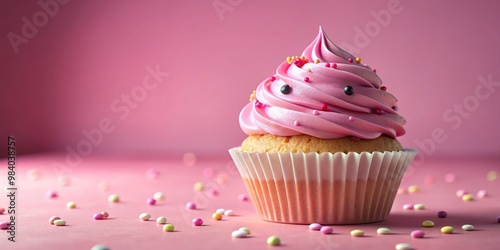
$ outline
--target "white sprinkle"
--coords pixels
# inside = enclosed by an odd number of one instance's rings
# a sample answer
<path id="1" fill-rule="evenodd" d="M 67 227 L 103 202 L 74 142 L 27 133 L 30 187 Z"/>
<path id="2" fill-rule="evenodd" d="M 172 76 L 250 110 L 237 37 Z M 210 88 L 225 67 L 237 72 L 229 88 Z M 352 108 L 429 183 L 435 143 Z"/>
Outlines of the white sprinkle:
<path id="1" fill-rule="evenodd" d="M 231 235 L 234 238 L 244 238 L 248 236 L 246 235 L 248 235 L 246 231 L 239 229 L 237 230 L 232 232 Z"/>
<path id="2" fill-rule="evenodd" d="M 235 215 L 234 211 L 232 210 L 225 210 L 224 213 L 225 216 L 231 216 Z"/>
<path id="3" fill-rule="evenodd" d="M 410 244 L 408 243 L 399 243 L 395 245 L 395 249 L 398 250 L 411 250 L 412 248 Z"/>
<path id="4" fill-rule="evenodd" d="M 218 209 L 214 212 L 222 215 L 224 215 L 225 209 L 221 208 Z"/>
<path id="5" fill-rule="evenodd" d="M 146 221 L 150 219 L 151 217 L 152 216 L 148 213 L 141 213 L 139 216 L 140 219 L 144 221 Z"/>
<path id="6" fill-rule="evenodd" d="M 462 226 L 462 229 L 465 231 L 470 231 L 474 230 L 474 226 L 469 224 L 466 224 Z"/>

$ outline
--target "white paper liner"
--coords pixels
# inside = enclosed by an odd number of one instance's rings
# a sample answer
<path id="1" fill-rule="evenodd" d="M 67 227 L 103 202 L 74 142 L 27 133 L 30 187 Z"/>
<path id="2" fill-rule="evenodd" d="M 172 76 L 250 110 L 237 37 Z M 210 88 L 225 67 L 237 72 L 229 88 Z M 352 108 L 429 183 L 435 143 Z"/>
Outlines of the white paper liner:
<path id="1" fill-rule="evenodd" d="M 391 152 L 333 153 L 250 153 L 241 151 L 238 146 L 229 150 L 249 193 L 253 203 L 260 217 L 264 220 L 283 223 L 308 224 L 312 223 L 331 224 L 354 224 L 374 222 L 384 220 L 389 213 L 403 175 L 409 164 L 418 152 L 412 149 Z"/>

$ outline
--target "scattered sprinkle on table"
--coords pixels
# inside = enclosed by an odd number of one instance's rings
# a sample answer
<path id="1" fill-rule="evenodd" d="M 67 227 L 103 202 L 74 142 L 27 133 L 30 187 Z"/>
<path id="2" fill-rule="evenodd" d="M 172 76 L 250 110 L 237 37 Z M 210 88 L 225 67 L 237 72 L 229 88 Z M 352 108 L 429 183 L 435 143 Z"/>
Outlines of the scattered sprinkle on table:
<path id="1" fill-rule="evenodd" d="M 460 189 L 456 191 L 456 193 L 457 197 L 461 197 L 466 194 L 468 194 L 468 192 L 463 189 Z"/>
<path id="2" fill-rule="evenodd" d="M 5 222 L 0 222 L 0 229 L 5 230 L 3 229 L 8 229 L 10 225 L 11 224 L 7 221 L 3 221 Z"/>
<path id="3" fill-rule="evenodd" d="M 53 225 L 55 220 L 61 219 L 61 218 L 57 216 L 53 216 L 49 218 L 49 224 Z"/>
<path id="4" fill-rule="evenodd" d="M 411 193 L 416 193 L 420 192 L 420 188 L 416 185 L 413 185 L 408 187 L 408 192 Z"/>
<path id="5" fill-rule="evenodd" d="M 156 221 L 157 224 L 164 224 L 168 221 L 167 220 L 165 217 L 161 217 L 161 216 L 157 218 Z"/>
<path id="6" fill-rule="evenodd" d="M 158 202 L 162 202 L 165 201 L 165 196 L 163 192 L 156 192 L 155 194 L 154 192 L 153 199 Z"/>
<path id="7" fill-rule="evenodd" d="M 94 220 L 103 220 L 104 218 L 104 217 L 102 213 L 97 213 L 93 215 Z"/>
<path id="8" fill-rule="evenodd" d="M 469 224 L 464 224 L 462 227 L 463 230 L 466 231 L 470 231 L 474 230 L 474 226 Z"/>
<path id="9" fill-rule="evenodd" d="M 251 233 L 250 229 L 246 227 L 241 227 L 237 230 L 241 230 L 246 232 L 248 236 L 249 235 L 251 234 Z"/>
<path id="10" fill-rule="evenodd" d="M 101 213 L 103 216 L 103 218 L 108 218 L 109 217 L 109 213 L 105 211 L 101 212 Z"/>
<path id="11" fill-rule="evenodd" d="M 474 200 L 474 196 L 471 194 L 465 194 L 462 196 L 462 200 L 467 202 L 472 201 Z"/>
<path id="12" fill-rule="evenodd" d="M 224 215 L 227 216 L 233 216 L 234 215 L 234 211 L 232 210 L 226 210 L 225 212 L 224 210 Z"/>
<path id="13" fill-rule="evenodd" d="M 322 227 L 321 224 L 317 223 L 313 223 L 309 225 L 309 229 L 315 231 L 319 231 L 321 228 Z"/>
<path id="14" fill-rule="evenodd" d="M 377 229 L 377 234 L 384 235 L 390 234 L 391 232 L 392 231 L 388 228 L 382 227 Z"/>
<path id="15" fill-rule="evenodd" d="M 110 248 L 104 245 L 96 245 L 92 247 L 91 250 L 110 250 Z"/>
<path id="16" fill-rule="evenodd" d="M 412 248 L 410 244 L 408 243 L 399 243 L 395 245 L 395 249 L 398 250 L 412 250 Z"/>
<path id="17" fill-rule="evenodd" d="M 153 198 L 148 198 L 146 201 L 147 204 L 152 206 L 156 204 L 156 200 Z"/>
<path id="18" fill-rule="evenodd" d="M 194 220 L 193 218 L 192 224 L 196 226 L 200 226 L 203 225 L 203 220 L 200 218 L 195 218 Z"/>
<path id="19" fill-rule="evenodd" d="M 216 210 L 215 213 L 219 213 L 219 214 L 223 215 L 225 211 L 225 209 L 221 208 L 220 208 Z"/>
<path id="20" fill-rule="evenodd" d="M 422 226 L 425 227 L 434 227 L 435 223 L 433 221 L 429 220 L 426 220 L 422 222 Z"/>
<path id="21" fill-rule="evenodd" d="M 322 226 L 320 230 L 322 232 L 320 233 L 327 234 L 332 234 L 333 232 L 333 228 L 329 226 Z"/>
<path id="22" fill-rule="evenodd" d="M 403 207 L 404 210 L 413 210 L 414 209 L 414 205 L 412 204 L 404 204 Z"/>
<path id="23" fill-rule="evenodd" d="M 416 204 L 413 206 L 415 210 L 425 210 L 426 208 L 424 204 Z"/>
<path id="24" fill-rule="evenodd" d="M 267 244 L 271 246 L 279 246 L 281 243 L 281 241 L 279 237 L 274 235 L 267 238 Z"/>
<path id="25" fill-rule="evenodd" d="M 363 237 L 364 235 L 364 231 L 359 229 L 354 229 L 356 230 L 353 230 L 350 232 L 351 236 L 359 237 Z"/>
<path id="26" fill-rule="evenodd" d="M 64 226 L 66 225 L 66 221 L 62 219 L 56 219 L 58 220 L 54 220 L 53 224 L 56 226 Z"/>
<path id="27" fill-rule="evenodd" d="M 68 202 L 66 205 L 67 208 L 71 209 L 75 209 L 77 207 L 75 202 Z"/>
<path id="28" fill-rule="evenodd" d="M 116 194 L 112 194 L 108 196 L 108 201 L 112 203 L 118 203 L 120 201 L 120 197 Z"/>
<path id="29" fill-rule="evenodd" d="M 139 215 L 139 219 L 141 219 L 143 221 L 148 221 L 151 217 L 152 216 L 148 213 L 142 213 Z"/>
<path id="30" fill-rule="evenodd" d="M 455 229 L 451 226 L 445 226 L 441 228 L 441 232 L 445 234 L 453 234 L 454 230 Z"/>
<path id="31" fill-rule="evenodd" d="M 233 231 L 231 234 L 232 237 L 235 238 L 243 238 L 247 237 L 248 234 L 243 230 L 238 229 L 238 230 Z"/>
<path id="32" fill-rule="evenodd" d="M 215 220 L 221 220 L 223 216 L 222 215 L 222 214 L 216 212 L 212 214 L 212 218 Z"/>
<path id="33" fill-rule="evenodd" d="M 196 182 L 194 185 L 194 190 L 199 191 L 203 191 L 205 187 L 205 185 L 201 182 Z"/>
<path id="34" fill-rule="evenodd" d="M 244 194 L 240 194 L 238 197 L 240 201 L 245 202 L 249 201 L 249 196 L 247 194 L 243 193 Z"/>
<path id="35" fill-rule="evenodd" d="M 421 230 L 413 230 L 410 234 L 412 238 L 423 238 L 425 236 L 425 232 Z"/>
<path id="36" fill-rule="evenodd" d="M 439 211 L 437 214 L 438 217 L 441 218 L 446 218 L 448 214 L 447 213 L 446 211 Z"/>
<path id="37" fill-rule="evenodd" d="M 172 232 L 176 229 L 175 228 L 173 224 L 165 224 L 163 227 L 163 231 L 166 232 Z"/>
<path id="38" fill-rule="evenodd" d="M 187 202 L 186 205 L 186 209 L 191 210 L 195 210 L 197 207 L 195 203 L 193 202 Z"/>
<path id="39" fill-rule="evenodd" d="M 58 193 L 56 191 L 50 190 L 46 192 L 46 197 L 50 199 L 56 199 L 58 197 Z"/>
<path id="40" fill-rule="evenodd" d="M 477 196 L 480 198 L 484 198 L 488 196 L 488 194 L 486 190 L 480 190 L 477 192 Z"/>

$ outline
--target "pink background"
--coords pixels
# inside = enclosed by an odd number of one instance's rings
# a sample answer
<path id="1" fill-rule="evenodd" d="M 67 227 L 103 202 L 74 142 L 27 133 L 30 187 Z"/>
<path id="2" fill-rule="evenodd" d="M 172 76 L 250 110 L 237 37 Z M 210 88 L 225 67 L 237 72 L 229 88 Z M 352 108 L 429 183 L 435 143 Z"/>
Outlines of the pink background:
<path id="1" fill-rule="evenodd" d="M 249 95 L 261 80 L 273 74 L 276 68 L 287 56 L 298 55 L 315 38 L 320 24 L 335 43 L 349 47 L 352 52 L 377 69 L 388 90 L 400 100 L 400 113 L 408 119 L 407 134 L 400 139 L 405 146 L 420 149 L 419 163 L 428 156 L 455 153 L 500 154 L 500 135 L 497 131 L 499 126 L 500 86 L 491 87 L 491 92 L 481 86 L 478 77 L 500 82 L 500 30 L 499 1 L 458 2 L 454 1 L 327 1 L 311 3 L 296 1 L 281 2 L 232 0 L 205 1 L 75 1 L 51 7 L 53 17 L 43 20 L 42 8 L 37 1 L 2 1 L 0 8 L 0 61 L 0 100 L 0 137 L 5 139 L 8 133 L 17 136 L 19 153 L 31 153 L 56 150 L 65 152 L 67 146 L 74 149 L 87 138 L 81 132 L 98 129 L 102 119 L 109 121 L 114 130 L 103 135 L 102 140 L 90 149 L 91 154 L 108 153 L 180 155 L 186 152 L 194 152 L 200 155 L 226 155 L 228 148 L 238 145 L 245 136 L 238 126 L 238 113 L 247 102 Z M 139 90 L 148 66 L 154 69 L 157 64 L 160 71 L 169 73 L 132 109 L 120 101 L 121 96 Z M 23 16 L 32 21 L 34 16 L 38 17 L 39 31 L 26 44 L 12 45 L 8 38 L 9 34 L 23 35 Z M 469 109 L 461 116 L 453 111 L 454 105 L 465 104 Z M 390 20 L 381 21 L 372 14 L 390 13 Z M 217 12 L 214 3 L 225 6 L 225 12 Z M 434 147 L 429 143 L 434 132 L 437 141 Z M 0 143 L 3 157 L 6 143 Z M 482 100 L 475 97 L 477 87 Z"/>

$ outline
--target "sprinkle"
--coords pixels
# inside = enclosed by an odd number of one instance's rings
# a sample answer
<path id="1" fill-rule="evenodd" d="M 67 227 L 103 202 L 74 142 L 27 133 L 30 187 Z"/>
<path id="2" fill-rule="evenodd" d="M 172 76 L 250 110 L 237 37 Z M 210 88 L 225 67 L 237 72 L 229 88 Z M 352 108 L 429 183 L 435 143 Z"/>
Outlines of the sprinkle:
<path id="1" fill-rule="evenodd" d="M 151 205 L 155 205 L 156 204 L 156 200 L 153 198 L 148 198 L 146 201 L 147 204 Z"/>
<path id="2" fill-rule="evenodd" d="M 318 64 L 320 62 L 319 59 L 315 59 L 314 62 L 316 64 Z"/>
<path id="3" fill-rule="evenodd" d="M 486 190 L 480 190 L 477 192 L 477 196 L 480 198 L 484 198 L 488 196 L 488 194 Z"/>
<path id="4" fill-rule="evenodd" d="M 413 210 L 414 209 L 414 205 L 412 204 L 404 204 L 403 207 L 404 210 Z"/>
<path id="5" fill-rule="evenodd" d="M 414 238 L 423 238 L 425 234 L 425 232 L 421 230 L 413 230 L 410 234 L 411 237 Z"/>
<path id="6" fill-rule="evenodd" d="M 395 245 L 395 249 L 398 250 L 411 250 L 413 249 L 409 243 L 399 243 Z"/>
<path id="7" fill-rule="evenodd" d="M 381 85 L 380 90 L 385 91 L 387 90 L 387 87 L 386 86 L 382 86 Z"/>
<path id="8" fill-rule="evenodd" d="M 465 194 L 462 196 L 462 200 L 467 202 L 472 201 L 474 200 L 474 196 L 471 194 Z"/>
<path id="9" fill-rule="evenodd" d="M 218 209 L 214 212 L 222 215 L 223 215 L 225 211 L 225 209 L 221 208 Z"/>
<path id="10" fill-rule="evenodd" d="M 287 57 L 286 60 L 288 64 L 292 64 L 293 60 L 293 58 L 291 57 Z"/>
<path id="11" fill-rule="evenodd" d="M 295 125 L 293 126 L 298 126 L 301 124 L 299 122 L 295 120 L 293 124 Z"/>
<path id="12" fill-rule="evenodd" d="M 161 217 L 161 216 L 157 218 L 156 221 L 157 224 L 164 224 L 168 221 L 167 220 L 165 217 Z"/>
<path id="13" fill-rule="evenodd" d="M 381 109 L 375 109 L 375 113 L 379 115 L 383 115 L 384 113 L 385 112 Z"/>
<path id="14" fill-rule="evenodd" d="M 223 216 L 222 214 L 215 212 L 217 213 L 214 213 L 212 214 L 212 218 L 215 220 L 221 220 Z"/>
<path id="15" fill-rule="evenodd" d="M 333 228 L 329 226 L 322 226 L 320 229 L 321 233 L 326 234 L 332 234 L 333 230 Z"/>
<path id="16" fill-rule="evenodd" d="M 356 119 L 354 117 L 350 116 L 349 116 L 348 120 L 351 122 L 352 122 Z"/>
<path id="17" fill-rule="evenodd" d="M 248 233 L 247 235 L 246 231 L 238 229 L 238 230 L 233 231 L 231 234 L 232 237 L 235 238 L 243 238 L 247 237 Z"/>
<path id="18" fill-rule="evenodd" d="M 112 203 L 118 203 L 120 201 L 120 197 L 119 196 L 115 194 L 112 194 L 108 196 L 108 201 Z"/>
<path id="19" fill-rule="evenodd" d="M 322 112 L 323 111 L 326 111 L 327 109 L 327 105 L 325 104 L 324 103 L 321 107 Z"/>
<path id="20" fill-rule="evenodd" d="M 209 188 L 207 191 L 208 195 L 212 197 L 215 197 L 219 195 L 219 193 L 218 189 L 213 188 Z"/>
<path id="21" fill-rule="evenodd" d="M 101 213 L 103 217 L 104 218 L 108 218 L 109 217 L 109 213 L 105 211 L 101 212 Z"/>
<path id="22" fill-rule="evenodd" d="M 256 99 L 255 100 L 255 106 L 258 108 L 264 108 L 265 106 L 266 105 L 262 103 Z"/>
<path id="23" fill-rule="evenodd" d="M 447 183 L 451 183 L 455 181 L 455 175 L 453 173 L 449 173 L 445 175 L 445 180 Z"/>
<path id="24" fill-rule="evenodd" d="M 49 218 L 49 224 L 53 225 L 55 220 L 57 220 L 61 219 L 61 218 L 57 216 L 53 216 Z"/>
<path id="25" fill-rule="evenodd" d="M 446 218 L 448 214 L 447 213 L 446 211 L 439 211 L 437 214 L 438 217 L 441 218 Z"/>
<path id="26" fill-rule="evenodd" d="M 408 192 L 411 193 L 416 193 L 420 192 L 420 188 L 416 185 L 413 185 L 408 187 Z"/>
<path id="27" fill-rule="evenodd" d="M 195 210 L 197 207 L 195 203 L 193 202 L 190 202 L 186 203 L 186 209 L 191 210 Z"/>
<path id="28" fill-rule="evenodd" d="M 173 232 L 175 229 L 173 224 L 165 224 L 163 227 L 163 231 L 166 232 Z"/>
<path id="29" fill-rule="evenodd" d="M 322 228 L 321 224 L 317 223 L 313 223 L 309 225 L 309 229 L 314 231 L 318 231 Z"/>
<path id="30" fill-rule="evenodd" d="M 247 235 L 250 235 L 251 233 L 250 229 L 246 227 L 242 227 L 237 230 L 239 230 L 243 231 L 247 233 Z"/>
<path id="31" fill-rule="evenodd" d="M 68 177 L 64 176 L 59 176 L 58 179 L 59 184 L 64 187 L 69 186 L 71 184 L 71 180 Z"/>
<path id="32" fill-rule="evenodd" d="M 326 62 L 325 67 L 330 67 L 330 65 L 331 64 L 327 63 Z"/>
<path id="33" fill-rule="evenodd" d="M 359 229 L 354 229 L 356 230 L 353 230 L 350 232 L 351 236 L 359 237 L 363 237 L 364 235 L 364 231 Z"/>
<path id="34" fill-rule="evenodd" d="M 474 230 L 474 226 L 469 224 L 464 224 L 462 227 L 463 230 L 466 231 L 472 231 Z"/>
<path id="35" fill-rule="evenodd" d="M 425 210 L 426 208 L 424 204 L 415 204 L 414 207 L 415 210 Z"/>
<path id="36" fill-rule="evenodd" d="M 3 214 L 5 212 L 5 208 L 1 207 L 0 208 L 0 214 Z"/>
<path id="37" fill-rule="evenodd" d="M 398 194 L 406 194 L 407 193 L 407 189 L 403 188 L 398 188 L 397 193 Z"/>
<path id="38" fill-rule="evenodd" d="M 235 214 L 233 210 L 226 210 L 225 212 L 224 210 L 224 215 L 227 216 L 233 216 Z"/>
<path id="39" fill-rule="evenodd" d="M 193 166 L 196 162 L 197 159 L 196 154 L 192 153 L 193 152 L 189 152 L 184 154 L 182 159 L 183 163 L 187 166 Z"/>
<path id="40" fill-rule="evenodd" d="M 276 80 L 276 77 L 275 76 L 271 76 L 270 79 L 271 83 L 272 82 Z"/>
<path id="41" fill-rule="evenodd" d="M 46 197 L 50 199 L 56 199 L 58 197 L 58 193 L 56 191 L 50 190 L 46 192 Z"/>
<path id="42" fill-rule="evenodd" d="M 451 226 L 445 226 L 441 228 L 441 232 L 445 234 L 453 234 L 454 230 L 455 229 Z"/>
<path id="43" fill-rule="evenodd" d="M 10 225 L 10 223 L 6 221 L 4 222 L 0 222 L 0 229 L 8 229 Z"/>
<path id="44" fill-rule="evenodd" d="M 162 202 L 165 201 L 165 196 L 163 192 L 156 192 L 155 194 L 154 192 L 153 199 L 158 202 Z"/>
<path id="45" fill-rule="evenodd" d="M 375 73 L 377 73 L 377 70 L 375 69 L 371 70 Z"/>
<path id="46" fill-rule="evenodd" d="M 356 63 L 360 63 L 361 62 L 361 58 L 357 57 L 358 58 L 355 58 Z"/>
<path id="47" fill-rule="evenodd" d="M 385 235 L 392 233 L 390 232 L 392 231 L 388 228 L 381 227 L 383 228 L 378 228 L 376 232 L 378 233 L 376 234 Z"/>
<path id="48" fill-rule="evenodd" d="M 110 250 L 110 248 L 104 245 L 95 245 L 90 249 L 93 250 Z"/>
<path id="49" fill-rule="evenodd" d="M 37 180 L 41 178 L 42 174 L 38 169 L 35 168 L 33 169 L 28 170 L 27 174 L 28 178 L 28 179 L 32 181 Z"/>
<path id="50" fill-rule="evenodd" d="M 462 189 L 458 189 L 456 193 L 457 197 L 462 197 L 463 195 L 468 194 L 468 192 Z"/>
<path id="51" fill-rule="evenodd" d="M 349 96 L 354 94 L 354 90 L 352 86 L 345 86 L 344 89 L 344 93 Z"/>
<path id="52" fill-rule="evenodd" d="M 93 219 L 96 220 L 103 220 L 104 218 L 103 214 L 101 213 L 97 213 L 93 215 Z"/>
<path id="53" fill-rule="evenodd" d="M 64 226 L 66 225 L 66 221 L 61 219 L 57 219 L 59 220 L 54 220 L 53 224 L 56 226 Z"/>
<path id="54" fill-rule="evenodd" d="M 147 169 L 146 173 L 146 177 L 150 179 L 157 179 L 160 175 L 160 171 L 158 169 L 152 168 L 148 168 L 150 169 Z"/>
<path id="55" fill-rule="evenodd" d="M 497 179 L 497 172 L 495 171 L 489 171 L 487 174 L 487 178 L 489 181 L 493 181 Z"/>
<path id="56" fill-rule="evenodd" d="M 422 226 L 425 227 L 434 227 L 435 223 L 433 221 L 429 220 L 426 220 L 422 222 Z"/>
<path id="57" fill-rule="evenodd" d="M 247 194 L 243 193 L 239 195 L 238 198 L 240 201 L 245 202 L 249 201 L 249 196 Z"/>
<path id="58" fill-rule="evenodd" d="M 319 111 L 317 110 L 313 110 L 312 114 L 315 115 L 319 115 Z"/>
<path id="59" fill-rule="evenodd" d="M 254 91 L 252 92 L 249 98 L 249 102 L 253 102 L 255 100 L 256 90 L 252 90 Z"/>
<path id="60" fill-rule="evenodd" d="M 201 182 L 196 182 L 194 185 L 194 190 L 199 191 L 203 191 L 205 187 L 205 185 Z"/>
<path id="61" fill-rule="evenodd" d="M 192 224 L 195 226 L 199 226 L 203 225 L 203 220 L 200 218 L 195 218 L 194 220 L 193 218 Z"/>
<path id="62" fill-rule="evenodd" d="M 292 62 L 298 67 L 302 67 L 305 63 L 302 59 L 298 58 L 299 59 L 296 59 Z"/>
<path id="63" fill-rule="evenodd" d="M 267 244 L 271 246 L 279 246 L 281 243 L 281 241 L 279 237 L 274 235 L 267 238 Z"/>
<path id="64" fill-rule="evenodd" d="M 337 64 L 335 63 L 333 63 L 331 67 L 335 69 L 337 68 Z"/>
<path id="65" fill-rule="evenodd" d="M 77 207 L 75 202 L 68 202 L 66 205 L 67 208 L 71 209 L 75 209 Z"/>
<path id="66" fill-rule="evenodd" d="M 282 94 L 289 94 L 291 91 L 292 90 L 290 86 L 285 84 L 286 85 L 281 86 L 280 91 Z"/>
<path id="67" fill-rule="evenodd" d="M 139 215 L 139 219 L 141 219 L 143 221 L 148 221 L 151 217 L 152 216 L 148 213 L 142 213 Z"/>
<path id="68" fill-rule="evenodd" d="M 349 58 L 348 60 L 351 64 L 353 62 L 353 58 Z"/>
<path id="69" fill-rule="evenodd" d="M 310 81 L 309 77 L 305 77 L 304 80 L 305 82 L 309 82 Z"/>

